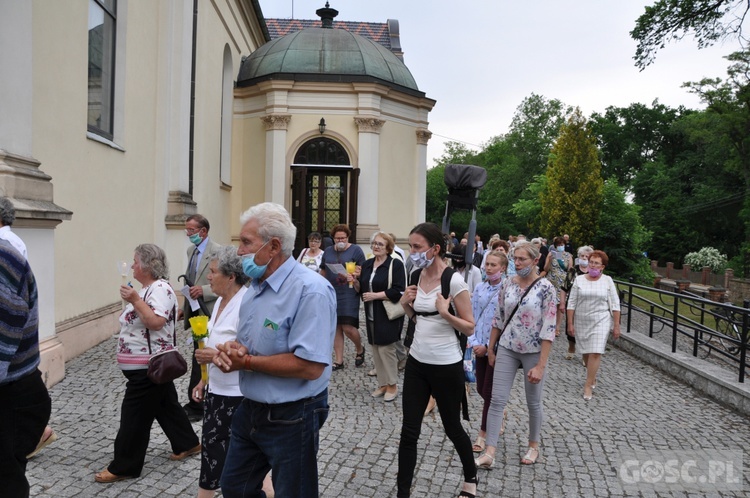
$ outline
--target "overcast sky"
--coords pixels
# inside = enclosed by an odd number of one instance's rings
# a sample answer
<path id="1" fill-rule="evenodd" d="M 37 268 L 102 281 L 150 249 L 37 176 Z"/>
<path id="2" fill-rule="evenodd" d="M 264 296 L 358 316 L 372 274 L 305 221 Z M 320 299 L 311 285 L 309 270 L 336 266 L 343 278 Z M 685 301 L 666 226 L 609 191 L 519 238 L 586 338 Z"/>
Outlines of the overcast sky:
<path id="1" fill-rule="evenodd" d="M 586 117 L 609 106 L 624 107 L 636 102 L 649 105 L 656 99 L 668 106 L 703 107 L 695 96 L 680 88 L 683 82 L 699 80 L 704 77 L 725 77 L 727 61 L 721 57 L 739 49 L 734 42 L 699 51 L 691 38 L 672 44 L 658 53 L 655 63 L 641 72 L 632 64 L 636 45 L 629 35 L 637 18 L 651 2 L 636 0 L 540 0 L 523 2 L 504 0 L 328 0 L 339 13 L 337 20 L 379 22 L 394 19 L 399 20 L 404 59 L 420 89 L 437 102 L 429 118 L 432 136 L 428 148 L 428 168 L 443 153 L 446 137 L 478 146 L 494 136 L 507 132 L 514 112 L 524 98 L 534 93 L 580 108 Z M 266 18 L 316 19 L 315 10 L 324 6 L 326 0 L 259 0 Z"/>

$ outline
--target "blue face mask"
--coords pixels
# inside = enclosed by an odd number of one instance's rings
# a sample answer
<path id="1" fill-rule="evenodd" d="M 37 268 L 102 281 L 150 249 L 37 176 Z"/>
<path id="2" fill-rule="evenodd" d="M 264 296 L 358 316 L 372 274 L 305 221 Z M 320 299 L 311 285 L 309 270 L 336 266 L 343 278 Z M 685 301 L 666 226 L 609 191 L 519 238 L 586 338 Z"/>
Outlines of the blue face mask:
<path id="1" fill-rule="evenodd" d="M 430 266 L 434 261 L 434 257 L 428 260 L 426 256 L 429 251 L 429 250 L 419 253 L 413 253 L 409 255 L 413 263 L 416 268 L 426 268 Z"/>
<path id="2" fill-rule="evenodd" d="M 565 246 L 563 245 L 559 246 L 556 247 L 556 248 L 558 252 L 563 252 L 565 250 Z"/>
<path id="3" fill-rule="evenodd" d="M 268 265 L 268 263 L 261 265 L 257 265 L 254 260 L 256 253 L 244 255 L 242 259 L 243 272 L 249 277 L 253 279 L 257 279 L 262 277 L 265 273 Z M 268 242 L 265 242 L 258 251 L 259 252 Z"/>
<path id="4" fill-rule="evenodd" d="M 528 267 L 520 269 L 516 268 L 517 275 L 523 278 L 528 277 L 531 273 L 533 265 L 528 266 Z"/>
<path id="5" fill-rule="evenodd" d="M 200 237 L 199 233 L 195 233 L 193 234 L 188 236 L 190 242 L 197 246 L 198 245 L 202 242 L 202 238 Z"/>

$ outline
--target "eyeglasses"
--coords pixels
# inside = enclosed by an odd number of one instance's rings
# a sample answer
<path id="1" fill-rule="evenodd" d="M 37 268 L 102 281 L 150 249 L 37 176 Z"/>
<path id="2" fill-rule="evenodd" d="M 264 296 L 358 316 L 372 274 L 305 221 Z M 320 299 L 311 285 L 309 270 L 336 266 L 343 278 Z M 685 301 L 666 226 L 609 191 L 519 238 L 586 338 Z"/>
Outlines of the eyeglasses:
<path id="1" fill-rule="evenodd" d="M 348 237 L 344 236 L 345 237 L 334 237 L 334 239 L 332 240 L 339 242 L 344 242 L 348 241 Z"/>
<path id="2" fill-rule="evenodd" d="M 317 243 L 319 244 L 321 242 L 320 239 L 309 239 L 309 243 L 311 244 L 313 243 Z"/>
<path id="3" fill-rule="evenodd" d="M 513 260 L 517 262 L 524 262 L 532 260 L 530 259 L 532 258 L 527 258 L 521 257 L 515 256 L 517 257 L 513 257 Z"/>
<path id="4" fill-rule="evenodd" d="M 595 262 L 589 261 L 589 267 L 604 267 L 604 264 L 601 262 Z"/>
<path id="5" fill-rule="evenodd" d="M 200 227 L 198 228 L 189 228 L 184 230 L 185 234 L 189 236 L 198 233 L 202 228 Z"/>
<path id="6" fill-rule="evenodd" d="M 384 243 L 380 242 L 372 242 L 371 245 L 372 248 L 382 248 L 386 246 Z"/>

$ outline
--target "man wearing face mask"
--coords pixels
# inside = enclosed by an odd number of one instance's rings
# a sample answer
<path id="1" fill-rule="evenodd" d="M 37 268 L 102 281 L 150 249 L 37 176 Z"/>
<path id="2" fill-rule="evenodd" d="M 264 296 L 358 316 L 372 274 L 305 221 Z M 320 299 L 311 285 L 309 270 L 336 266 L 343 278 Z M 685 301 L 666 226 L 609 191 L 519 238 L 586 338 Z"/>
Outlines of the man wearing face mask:
<path id="1" fill-rule="evenodd" d="M 331 373 L 331 352 L 336 326 L 336 293 L 326 279 L 296 262 L 291 256 L 294 246 L 296 229 L 287 211 L 279 204 L 263 203 L 252 207 L 242 215 L 238 254 L 243 257 L 243 272 L 253 279 L 240 307 L 237 339 L 216 347 L 220 352 L 212 361 L 224 371 L 240 371 L 240 389 L 244 397 L 232 420 L 231 439 L 221 480 L 222 493 L 225 498 L 260 496 L 264 477 L 271 469 L 276 497 L 318 498 L 317 454 L 320 429 L 328 416 L 328 386 Z"/>
<path id="2" fill-rule="evenodd" d="M 187 249 L 188 265 L 185 273 L 191 285 L 190 290 L 190 297 L 197 300 L 202 300 L 210 315 L 217 297 L 211 290 L 207 277 L 209 273 L 208 267 L 211 260 L 222 246 L 209 239 L 208 235 L 210 227 L 209 221 L 203 216 L 199 214 L 195 214 L 188 217 L 185 222 L 185 233 L 191 244 Z M 192 399 L 192 392 L 200 381 L 200 368 L 193 352 L 191 375 L 187 391 L 188 397 L 188 403 L 183 406 L 190 420 L 195 421 L 201 420 L 203 416 L 203 407 Z M 185 330 L 190 328 L 189 317 L 205 314 L 201 309 L 193 310 L 186 298 L 183 309 L 184 325 Z M 194 351 L 198 347 L 194 341 Z"/>

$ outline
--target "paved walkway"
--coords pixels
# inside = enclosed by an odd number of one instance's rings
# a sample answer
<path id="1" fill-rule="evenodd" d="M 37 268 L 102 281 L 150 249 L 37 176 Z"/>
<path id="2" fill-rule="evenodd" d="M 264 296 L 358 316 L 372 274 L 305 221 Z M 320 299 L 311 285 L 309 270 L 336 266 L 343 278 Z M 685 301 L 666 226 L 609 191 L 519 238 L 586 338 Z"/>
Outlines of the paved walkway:
<path id="1" fill-rule="evenodd" d="M 750 482 L 740 471 L 738 457 L 726 464 L 745 491 L 724 491 L 722 477 L 709 479 L 720 486 L 685 493 L 689 475 L 666 487 L 658 472 L 667 463 L 658 450 L 683 451 L 677 458 L 706 460 L 709 450 L 729 451 L 750 447 L 749 420 L 710 400 L 615 348 L 604 357 L 595 399 L 584 403 L 582 396 L 584 370 L 579 360 L 564 360 L 565 340 L 558 340 L 553 347 L 545 388 L 542 457 L 535 466 L 520 466 L 519 459 L 525 449 L 528 420 L 520 377 L 513 388 L 506 433 L 501 438 L 495 470 L 480 472 L 479 496 L 746 496 L 750 489 Z M 171 463 L 169 445 L 156 423 L 142 478 L 108 485 L 95 483 L 92 475 L 110 462 L 119 415 L 119 408 L 125 381 L 114 361 L 115 339 L 109 340 L 66 364 L 67 378 L 51 389 L 53 408 L 51 423 L 61 438 L 30 462 L 27 474 L 31 484 L 31 497 L 114 497 L 195 496 L 200 459 Z M 370 397 L 376 381 L 365 374 L 373 366 L 369 354 L 364 368 L 353 368 L 354 350 L 347 340 L 346 369 L 334 373 L 330 389 L 331 414 L 321 433 L 319 460 L 321 497 L 394 497 L 401 414 L 400 398 L 388 404 Z M 432 415 L 424 421 L 413 497 L 455 497 L 461 481 L 461 465 L 450 442 L 445 438 L 439 418 Z M 474 392 L 470 398 L 472 421 L 466 425 L 473 440 L 476 435 L 480 413 L 480 398 Z M 655 470 L 659 485 L 643 485 L 648 476 L 637 471 Z M 652 461 L 647 464 L 642 454 L 634 461 L 628 452 L 647 450 Z M 177 388 L 184 400 L 185 377 Z M 631 482 L 640 480 L 641 488 L 633 488 Z"/>

